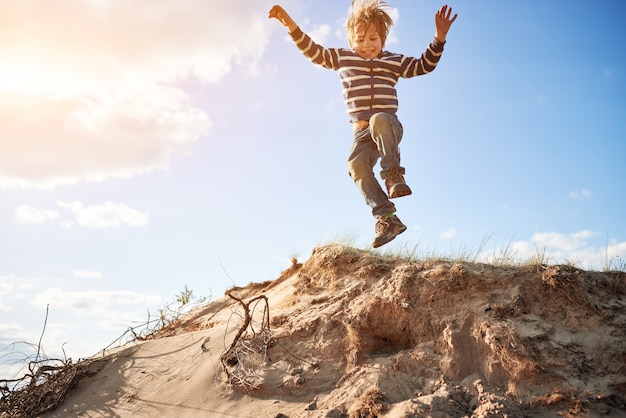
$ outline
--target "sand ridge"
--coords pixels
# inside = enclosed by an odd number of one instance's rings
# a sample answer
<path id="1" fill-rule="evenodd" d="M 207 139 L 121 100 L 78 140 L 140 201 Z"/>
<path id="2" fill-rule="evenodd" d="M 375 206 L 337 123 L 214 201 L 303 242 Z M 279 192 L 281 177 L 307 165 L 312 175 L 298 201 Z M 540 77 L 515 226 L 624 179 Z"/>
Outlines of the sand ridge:
<path id="1" fill-rule="evenodd" d="M 621 272 L 588 272 L 569 266 L 503 266 L 447 260 L 413 261 L 334 244 L 317 247 L 305 264 L 294 264 L 276 280 L 228 290 L 229 294 L 191 312 L 171 327 L 147 341 L 137 341 L 92 360 L 92 373 L 81 380 L 63 403 L 44 417 L 144 417 L 163 416 L 194 417 L 352 417 L 623 416 L 626 412 L 626 275 Z M 249 302 L 249 325 L 242 331 L 245 316 L 243 305 Z M 237 348 L 228 353 L 236 339 Z"/>

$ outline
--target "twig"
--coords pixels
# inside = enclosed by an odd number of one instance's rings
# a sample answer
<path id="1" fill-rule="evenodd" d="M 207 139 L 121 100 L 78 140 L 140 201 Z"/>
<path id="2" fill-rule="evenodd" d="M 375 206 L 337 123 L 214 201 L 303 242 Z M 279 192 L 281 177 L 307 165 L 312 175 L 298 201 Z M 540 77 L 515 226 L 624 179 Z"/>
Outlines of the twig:
<path id="1" fill-rule="evenodd" d="M 218 261 L 223 271 L 229 279 L 230 279 L 234 286 L 238 286 L 237 285 L 230 275 L 229 275 L 224 266 L 222 263 L 220 256 L 218 254 Z"/>
<path id="2" fill-rule="evenodd" d="M 42 340 L 44 335 L 47 324 L 49 309 L 49 303 L 46 307 L 46 313 L 45 317 L 44 324 L 37 348 L 37 353 L 35 358 L 35 362 L 38 362 L 39 360 L 40 353 Z"/>

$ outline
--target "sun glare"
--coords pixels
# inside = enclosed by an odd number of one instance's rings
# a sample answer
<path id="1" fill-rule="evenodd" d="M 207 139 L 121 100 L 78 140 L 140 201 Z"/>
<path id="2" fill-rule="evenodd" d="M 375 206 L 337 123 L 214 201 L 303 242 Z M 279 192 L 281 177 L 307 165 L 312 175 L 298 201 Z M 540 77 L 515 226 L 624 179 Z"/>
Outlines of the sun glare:
<path id="1" fill-rule="evenodd" d="M 34 59 L 24 56 L 16 57 L 0 58 L 0 93 L 17 98 L 26 99 L 30 98 L 45 99 L 53 99 L 63 97 L 72 94 L 72 90 L 75 90 L 81 78 L 74 77 L 70 74 L 64 74 L 52 66 L 45 65 L 40 59 Z"/>
<path id="2" fill-rule="evenodd" d="M 22 60 L 17 60 L 0 60 L 0 90 L 7 92 L 23 92 L 29 88 L 33 84 L 35 77 L 33 66 L 28 64 Z"/>

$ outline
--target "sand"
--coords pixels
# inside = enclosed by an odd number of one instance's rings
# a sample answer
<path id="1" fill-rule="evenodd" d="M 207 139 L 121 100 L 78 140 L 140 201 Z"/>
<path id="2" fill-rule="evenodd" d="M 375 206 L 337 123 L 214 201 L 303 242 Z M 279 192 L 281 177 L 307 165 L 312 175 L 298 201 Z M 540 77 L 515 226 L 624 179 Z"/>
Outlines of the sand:
<path id="1" fill-rule="evenodd" d="M 76 385 L 62 404 L 42 417 L 411 417 L 626 416 L 626 274 L 622 272 L 589 272 L 570 266 L 497 266 L 479 263 L 441 260 L 419 261 L 390 257 L 339 245 L 318 246 L 304 264 L 294 264 L 276 280 L 228 290 L 227 295 L 187 314 L 180 320 L 143 341 L 137 341 L 87 360 L 89 371 Z"/>

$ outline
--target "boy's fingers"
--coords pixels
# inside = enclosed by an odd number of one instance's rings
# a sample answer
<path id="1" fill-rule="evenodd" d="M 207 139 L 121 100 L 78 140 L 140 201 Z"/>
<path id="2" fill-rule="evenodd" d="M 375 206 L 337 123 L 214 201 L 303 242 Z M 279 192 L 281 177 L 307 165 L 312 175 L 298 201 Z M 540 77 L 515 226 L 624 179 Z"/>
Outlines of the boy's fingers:
<path id="1" fill-rule="evenodd" d="M 280 10 L 279 10 L 278 6 L 274 6 L 270 9 L 269 13 L 269 17 L 272 18 L 278 18 Z"/>
<path id="2" fill-rule="evenodd" d="M 449 24 L 452 24 L 456 19 L 458 15 L 459 14 L 455 14 L 451 19 L 450 17 L 452 12 L 452 8 L 447 6 L 448 5 L 443 5 L 439 11 L 438 10 L 437 16 L 442 19 L 447 20 Z"/>
<path id="3" fill-rule="evenodd" d="M 450 20 L 451 13 L 453 12 L 452 8 L 447 5 L 443 5 L 439 10 L 437 13 L 438 16 L 444 18 L 444 19 L 453 21 L 456 19 L 457 15 L 456 13 Z"/>

